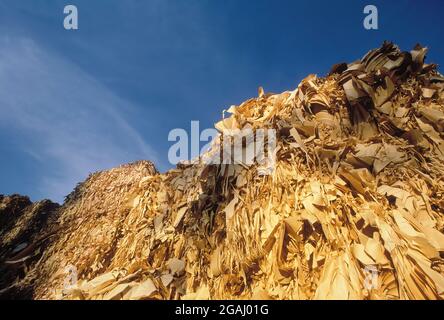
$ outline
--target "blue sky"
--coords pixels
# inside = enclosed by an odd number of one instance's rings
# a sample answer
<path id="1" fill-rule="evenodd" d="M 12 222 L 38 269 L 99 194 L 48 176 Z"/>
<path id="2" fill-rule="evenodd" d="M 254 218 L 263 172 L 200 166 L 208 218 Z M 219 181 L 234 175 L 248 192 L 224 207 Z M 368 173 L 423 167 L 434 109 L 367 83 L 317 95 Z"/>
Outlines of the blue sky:
<path id="1" fill-rule="evenodd" d="M 427 60 L 444 64 L 443 22 L 442 15 L 444 4 L 441 0 L 409 1 L 349 1 L 196 0 L 178 1 L 159 0 L 137 1 L 101 0 L 72 1 L 52 0 L 0 0 L 0 194 L 19 193 L 29 195 L 34 200 L 49 198 L 59 201 L 91 172 L 140 159 L 151 159 L 162 172 L 171 167 L 167 159 L 169 130 L 176 128 L 190 129 L 190 120 L 200 120 L 201 129 L 211 127 L 220 117 L 223 109 L 256 95 L 258 86 L 263 86 L 266 91 L 279 92 L 295 88 L 301 79 L 310 73 L 324 75 L 334 63 L 355 60 L 387 39 L 395 42 L 404 50 L 410 50 L 418 41 L 431 49 Z M 63 28 L 63 7 L 69 4 L 75 4 L 79 11 L 79 30 L 69 32 Z M 368 31 L 363 28 L 363 8 L 369 3 L 379 8 L 379 30 Z"/>

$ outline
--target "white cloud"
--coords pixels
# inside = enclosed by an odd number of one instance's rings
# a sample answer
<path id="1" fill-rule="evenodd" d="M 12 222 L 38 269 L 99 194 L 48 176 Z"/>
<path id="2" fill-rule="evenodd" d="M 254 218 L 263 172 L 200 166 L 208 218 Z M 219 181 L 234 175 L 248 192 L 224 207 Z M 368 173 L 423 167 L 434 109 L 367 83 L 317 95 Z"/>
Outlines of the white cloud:
<path id="1" fill-rule="evenodd" d="M 124 117 L 125 110 L 133 107 L 130 103 L 120 98 L 70 61 L 44 49 L 30 39 L 14 38 L 3 36 L 0 40 L 0 126 L 18 136 L 21 143 L 18 147 L 40 164 L 42 171 L 38 173 L 42 178 L 36 187 L 41 189 L 41 193 L 52 199 L 59 201 L 91 172 L 112 167 L 122 163 L 139 159 L 149 159 L 156 162 L 157 158 L 154 151 Z"/>

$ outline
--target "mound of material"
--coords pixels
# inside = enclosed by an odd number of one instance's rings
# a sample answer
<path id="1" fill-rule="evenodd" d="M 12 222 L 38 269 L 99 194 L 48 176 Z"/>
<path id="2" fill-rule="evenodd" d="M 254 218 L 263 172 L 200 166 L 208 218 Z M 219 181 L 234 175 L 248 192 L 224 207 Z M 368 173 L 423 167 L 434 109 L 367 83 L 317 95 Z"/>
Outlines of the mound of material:
<path id="1" fill-rule="evenodd" d="M 262 174 L 258 164 L 207 164 L 197 161 L 182 165 L 164 174 L 158 174 L 150 162 L 142 162 L 95 174 L 77 188 L 58 212 L 58 220 L 46 231 L 56 230 L 57 237 L 46 247 L 40 260 L 30 266 L 26 276 L 17 280 L 15 287 L 30 287 L 36 299 L 423 299 L 444 299 L 444 78 L 436 70 L 436 66 L 423 63 L 427 49 L 417 46 L 410 52 L 402 52 L 389 42 L 372 51 L 353 64 L 337 64 L 325 79 L 310 74 L 295 90 L 278 94 L 266 94 L 260 89 L 259 96 L 229 110 L 233 115 L 215 125 L 221 132 L 208 154 L 217 153 L 233 139 L 233 129 L 274 129 L 278 135 L 274 164 L 269 174 Z"/>
<path id="2" fill-rule="evenodd" d="M 13 286 L 17 276 L 23 276 L 23 269 L 28 265 L 36 262 L 41 257 L 41 252 L 40 247 L 47 244 L 50 240 L 50 235 L 41 237 L 41 232 L 45 230 L 50 221 L 55 219 L 59 205 L 55 204 L 48 200 L 32 203 L 28 197 L 21 196 L 17 195 L 7 196 L 0 195 L 0 281 L 0 298 L 32 298 L 32 291 L 27 288 L 21 288 Z M 11 285 L 13 290 L 7 290 Z M 5 291 L 1 290 L 6 287 Z"/>

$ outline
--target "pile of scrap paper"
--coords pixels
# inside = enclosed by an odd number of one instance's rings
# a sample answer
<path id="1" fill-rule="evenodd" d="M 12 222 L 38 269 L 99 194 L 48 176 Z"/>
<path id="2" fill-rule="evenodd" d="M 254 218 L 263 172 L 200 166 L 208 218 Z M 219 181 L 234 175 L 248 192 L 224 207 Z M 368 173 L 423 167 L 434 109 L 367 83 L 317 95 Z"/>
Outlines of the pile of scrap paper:
<path id="1" fill-rule="evenodd" d="M 444 77 L 437 72 L 436 65 L 424 63 L 427 49 L 418 45 L 411 52 L 402 52 L 392 43 L 384 43 L 382 47 L 371 51 L 360 60 L 350 64 L 336 64 L 324 79 L 311 74 L 293 91 L 270 95 L 259 89 L 259 96 L 229 109 L 232 115 L 215 125 L 220 132 L 207 154 L 217 153 L 232 138 L 223 132 L 247 127 L 252 130 L 273 129 L 276 133 L 275 161 L 269 174 L 261 174 L 257 164 L 247 165 L 241 162 L 216 164 L 199 161 L 184 163 L 163 174 L 158 173 L 150 162 L 144 161 L 93 174 L 75 189 L 40 236 L 52 235 L 37 258 L 32 261 L 9 287 L 1 289 L 4 296 L 10 291 L 31 290 L 34 299 L 443 299 L 444 292 Z M 242 147 L 249 148 L 248 140 Z"/>

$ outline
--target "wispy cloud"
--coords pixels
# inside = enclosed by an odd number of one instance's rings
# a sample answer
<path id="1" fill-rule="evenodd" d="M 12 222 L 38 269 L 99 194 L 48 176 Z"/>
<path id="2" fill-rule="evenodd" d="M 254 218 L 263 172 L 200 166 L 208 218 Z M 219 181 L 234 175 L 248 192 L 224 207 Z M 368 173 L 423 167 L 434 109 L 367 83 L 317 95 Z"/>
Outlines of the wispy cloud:
<path id="1" fill-rule="evenodd" d="M 36 161 L 41 169 L 36 187 L 40 189 L 40 193 L 59 201 L 72 190 L 76 183 L 84 179 L 89 172 L 112 167 L 125 162 L 143 158 L 157 161 L 157 155 L 125 118 L 125 110 L 133 107 L 129 102 L 122 99 L 71 62 L 66 60 L 54 53 L 46 50 L 30 39 L 4 36 L 0 38 L 0 126 L 19 137 L 20 148 Z"/>

